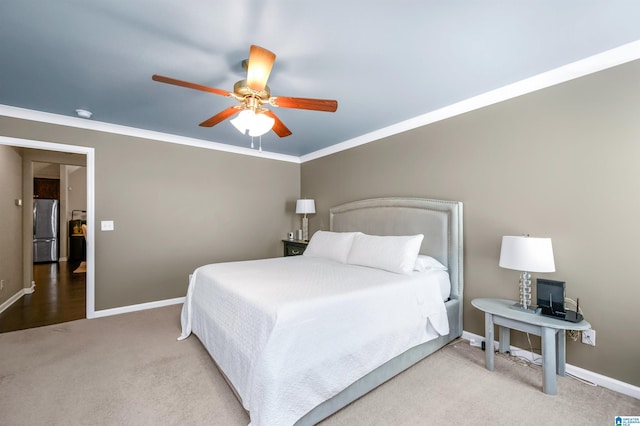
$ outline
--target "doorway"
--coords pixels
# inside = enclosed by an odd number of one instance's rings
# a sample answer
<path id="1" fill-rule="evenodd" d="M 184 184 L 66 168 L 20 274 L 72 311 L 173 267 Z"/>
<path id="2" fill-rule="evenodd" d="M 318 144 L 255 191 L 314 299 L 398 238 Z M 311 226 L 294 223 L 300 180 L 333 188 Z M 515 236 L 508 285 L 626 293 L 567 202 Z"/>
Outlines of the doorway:
<path id="1" fill-rule="evenodd" d="M 77 154 L 57 153 L 12 147 L 22 158 L 22 167 L 32 170 L 34 212 L 33 217 L 34 238 L 33 243 L 33 274 L 32 279 L 35 284 L 34 291 L 24 295 L 0 313 L 0 332 L 5 332 L 61 323 L 86 318 L 86 272 L 85 241 L 81 226 L 86 223 L 86 156 Z M 83 165 L 60 164 L 61 161 L 72 161 Z M 29 179 L 28 173 L 22 173 L 22 181 Z M 56 160 L 55 162 L 35 161 L 42 159 Z M 11 176 L 2 175 L 13 181 Z M 27 194 L 23 192 L 25 199 Z"/>
<path id="2" fill-rule="evenodd" d="M 0 136 L 0 145 L 4 145 L 31 150 L 37 150 L 50 153 L 80 154 L 86 158 L 86 222 L 87 226 L 86 249 L 86 260 L 87 264 L 85 276 L 85 297 L 83 318 L 93 318 L 95 314 L 95 277 L 93 232 L 94 228 L 94 191 L 95 182 L 94 178 L 95 172 L 94 148 L 6 137 Z M 28 187 L 23 189 L 23 195 L 21 200 L 16 200 L 16 205 L 20 202 L 23 217 L 22 244 L 22 277 L 23 285 L 21 290 L 22 294 L 16 294 L 12 303 L 17 303 L 23 297 L 30 294 L 37 274 L 47 274 L 51 280 L 67 280 L 72 282 L 77 278 L 61 268 L 43 267 L 43 271 L 36 271 L 33 262 L 32 240 L 33 236 L 33 225 L 29 224 L 30 212 L 33 208 L 33 188 L 29 185 L 24 185 Z M 31 174 L 32 170 L 23 170 L 23 177 Z M 51 298 L 60 297 L 60 294 L 50 294 Z M 54 290 L 51 286 L 48 291 L 54 293 L 60 290 Z M 28 183 L 28 178 L 23 180 Z"/>

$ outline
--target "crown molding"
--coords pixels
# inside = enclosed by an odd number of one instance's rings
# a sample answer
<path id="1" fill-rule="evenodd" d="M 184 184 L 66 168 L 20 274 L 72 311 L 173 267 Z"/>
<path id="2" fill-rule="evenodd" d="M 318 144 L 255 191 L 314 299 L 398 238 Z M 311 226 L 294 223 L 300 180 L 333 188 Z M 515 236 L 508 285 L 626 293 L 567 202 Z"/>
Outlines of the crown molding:
<path id="1" fill-rule="evenodd" d="M 0 104 L 0 115 L 15 118 L 35 121 L 44 123 L 97 131 L 152 140 L 191 146 L 207 149 L 275 160 L 296 163 L 300 162 L 299 157 L 288 155 L 255 150 L 216 142 L 186 137 L 154 131 L 74 117 L 10 106 Z"/>
<path id="2" fill-rule="evenodd" d="M 336 153 L 407 131 L 498 103 L 591 74 L 629 62 L 640 59 L 640 40 L 604 52 L 499 88 L 436 110 L 357 137 L 305 155 L 300 157 L 300 162 L 303 163 Z"/>

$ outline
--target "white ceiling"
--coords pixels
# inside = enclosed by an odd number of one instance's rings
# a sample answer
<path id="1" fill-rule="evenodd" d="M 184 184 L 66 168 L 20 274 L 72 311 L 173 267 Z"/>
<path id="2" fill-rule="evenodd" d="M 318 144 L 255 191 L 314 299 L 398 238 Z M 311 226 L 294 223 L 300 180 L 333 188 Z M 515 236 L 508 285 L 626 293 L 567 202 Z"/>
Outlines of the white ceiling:
<path id="1" fill-rule="evenodd" d="M 234 83 L 245 77 L 240 62 L 247 57 L 250 44 L 257 44 L 276 53 L 277 58 L 269 80 L 272 95 L 335 99 L 340 103 L 337 112 L 330 113 L 280 108 L 274 111 L 294 134 L 281 140 L 272 131 L 262 137 L 263 151 L 301 156 L 398 123 L 640 39 L 640 2 L 635 0 L 557 0 L 485 1 L 385 0 L 369 1 L 188 0 L 171 2 L 154 0 L 1 0 L 0 13 L 0 104 L 73 117 L 77 108 L 93 111 L 92 121 L 115 124 L 248 148 L 251 138 L 242 135 L 227 121 L 212 128 L 201 128 L 197 124 L 234 104 L 233 99 L 151 81 L 155 73 L 231 91 Z"/>

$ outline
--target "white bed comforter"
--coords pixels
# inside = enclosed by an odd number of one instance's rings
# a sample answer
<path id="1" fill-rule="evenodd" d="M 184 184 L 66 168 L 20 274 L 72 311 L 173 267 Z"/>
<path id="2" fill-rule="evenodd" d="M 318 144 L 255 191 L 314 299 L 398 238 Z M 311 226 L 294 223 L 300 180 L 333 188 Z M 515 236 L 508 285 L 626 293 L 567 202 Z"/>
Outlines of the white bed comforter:
<path id="1" fill-rule="evenodd" d="M 371 268 L 342 264 L 324 259 L 297 256 L 251 261 L 212 264 L 198 268 L 192 275 L 182 313 L 182 333 L 179 339 L 187 338 L 191 332 L 197 335 L 234 387 L 250 415 L 252 425 L 291 425 L 314 407 L 338 393 L 353 382 L 409 348 L 450 332 L 441 291 L 442 280 L 450 281 L 445 271 L 414 272 L 410 277 Z"/>

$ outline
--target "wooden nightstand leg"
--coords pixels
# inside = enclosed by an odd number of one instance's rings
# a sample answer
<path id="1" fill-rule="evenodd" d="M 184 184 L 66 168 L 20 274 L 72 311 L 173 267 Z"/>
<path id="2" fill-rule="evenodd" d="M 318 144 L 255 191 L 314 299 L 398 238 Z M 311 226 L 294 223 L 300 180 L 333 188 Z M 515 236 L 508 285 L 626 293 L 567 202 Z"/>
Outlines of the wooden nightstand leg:
<path id="1" fill-rule="evenodd" d="M 493 315 L 487 312 L 485 314 L 485 365 L 488 370 L 493 371 L 494 369 L 494 328 Z"/>
<path id="2" fill-rule="evenodd" d="M 556 386 L 556 330 L 546 327 L 542 327 L 542 350 L 543 384 L 543 392 L 552 395 L 556 395 L 557 391 Z"/>

